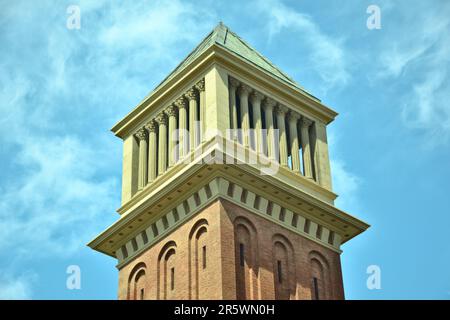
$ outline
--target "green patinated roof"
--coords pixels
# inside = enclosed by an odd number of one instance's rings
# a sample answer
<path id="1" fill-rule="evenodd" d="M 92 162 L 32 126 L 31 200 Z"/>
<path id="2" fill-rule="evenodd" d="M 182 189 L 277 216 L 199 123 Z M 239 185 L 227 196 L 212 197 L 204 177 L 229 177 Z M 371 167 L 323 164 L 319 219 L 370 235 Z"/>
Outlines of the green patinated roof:
<path id="1" fill-rule="evenodd" d="M 194 60 L 211 46 L 214 44 L 218 45 L 236 54 L 245 60 L 263 69 L 267 72 L 281 80 L 301 90 L 310 95 L 308 92 L 282 71 L 248 44 L 221 22 L 214 28 L 214 29 L 166 78 L 155 88 L 155 91 L 176 75 L 180 71 Z"/>

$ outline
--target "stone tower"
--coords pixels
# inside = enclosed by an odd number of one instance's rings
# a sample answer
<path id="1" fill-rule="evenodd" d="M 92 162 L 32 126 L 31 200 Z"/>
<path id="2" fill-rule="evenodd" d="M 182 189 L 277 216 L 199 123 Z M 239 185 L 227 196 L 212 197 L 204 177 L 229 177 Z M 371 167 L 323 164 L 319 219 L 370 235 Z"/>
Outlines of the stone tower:
<path id="1" fill-rule="evenodd" d="M 122 204 L 118 211 L 120 219 L 89 243 L 90 247 L 117 259 L 119 272 L 118 299 L 344 299 L 340 259 L 340 245 L 369 228 L 367 224 L 333 206 L 337 195 L 332 191 L 326 127 L 338 115 L 301 87 L 224 25 L 220 23 L 142 102 L 111 129 L 123 142 Z"/>

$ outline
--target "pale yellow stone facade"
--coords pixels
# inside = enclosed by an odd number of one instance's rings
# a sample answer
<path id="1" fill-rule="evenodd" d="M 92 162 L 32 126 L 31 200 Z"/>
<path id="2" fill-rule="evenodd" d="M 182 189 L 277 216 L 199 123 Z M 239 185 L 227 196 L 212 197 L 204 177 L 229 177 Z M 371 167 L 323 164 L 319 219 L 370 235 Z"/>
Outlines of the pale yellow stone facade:
<path id="1" fill-rule="evenodd" d="M 210 37 L 218 37 L 215 41 L 205 38 L 211 42 L 200 51 L 195 51 L 174 72 L 134 109 L 113 127 L 114 134 L 123 140 L 122 202 L 119 209 L 120 219 L 89 244 L 92 248 L 117 258 L 120 267 L 173 230 L 191 215 L 219 197 L 224 198 L 336 252 L 340 252 L 340 245 L 365 230 L 369 225 L 333 206 L 337 195 L 333 193 L 327 137 L 327 125 L 337 116 L 335 112 L 290 80 L 271 70 L 273 66 L 266 62 L 253 63 L 219 42 L 224 40 L 217 33 L 226 31 L 218 30 Z M 271 218 L 263 212 L 271 205 Z M 288 223 L 296 216 L 296 228 Z M 240 133 L 227 131 L 231 129 L 240 129 Z M 245 191 L 245 204 L 241 201 Z M 186 211 L 185 201 L 191 210 Z M 229 184 L 234 187 L 230 194 Z M 175 209 L 178 216 L 172 216 Z"/>

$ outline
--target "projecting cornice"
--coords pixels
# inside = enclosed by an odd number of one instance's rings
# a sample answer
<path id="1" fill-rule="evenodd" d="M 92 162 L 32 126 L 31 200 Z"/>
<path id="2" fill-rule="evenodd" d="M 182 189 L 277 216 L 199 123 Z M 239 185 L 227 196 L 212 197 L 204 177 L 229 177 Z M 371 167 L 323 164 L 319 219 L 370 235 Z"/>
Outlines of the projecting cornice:
<path id="1" fill-rule="evenodd" d="M 368 228 L 368 224 L 335 207 L 332 203 L 335 195 L 331 192 L 306 179 L 280 167 L 276 175 L 261 175 L 260 168 L 254 165 L 246 164 L 208 164 L 203 161 L 187 164 L 180 162 L 175 167 L 153 183 L 149 185 L 118 210 L 122 217 L 88 245 L 92 248 L 112 256 L 116 256 L 115 252 L 153 223 L 172 210 L 212 181 L 216 179 L 221 179 L 237 186 L 267 201 L 272 202 L 286 211 L 298 214 L 303 218 L 311 221 L 339 235 L 339 244 L 346 242 Z M 199 157 L 202 159 L 207 158 L 209 163 L 214 163 L 216 159 L 225 159 L 227 155 L 222 153 L 215 143 L 211 143 L 209 148 Z M 241 198 L 236 194 L 226 194 L 222 192 L 217 196 L 233 201 Z M 256 204 L 245 203 L 252 210 L 251 206 Z"/>

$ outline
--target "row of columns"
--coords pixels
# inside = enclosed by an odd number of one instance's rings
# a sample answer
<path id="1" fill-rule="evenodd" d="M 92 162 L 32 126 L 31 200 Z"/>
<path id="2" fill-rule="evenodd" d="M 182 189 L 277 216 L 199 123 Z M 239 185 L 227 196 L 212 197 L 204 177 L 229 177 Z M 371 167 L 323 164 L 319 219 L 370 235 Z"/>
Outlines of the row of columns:
<path id="1" fill-rule="evenodd" d="M 158 176 L 164 173 L 180 159 L 184 158 L 189 152 L 197 147 L 200 141 L 200 128 L 204 122 L 205 102 L 204 87 L 204 79 L 202 79 L 164 110 L 158 113 L 156 117 L 152 119 L 135 133 L 139 146 L 138 175 L 138 190 L 144 188 L 146 184 L 153 182 Z M 198 102 L 200 109 L 200 114 L 198 114 Z M 174 135 L 178 133 L 176 137 Z"/>
<path id="2" fill-rule="evenodd" d="M 253 138 L 255 151 L 259 154 L 263 152 L 263 141 L 267 141 L 267 154 L 269 158 L 274 159 L 278 158 L 281 166 L 288 167 L 288 155 L 291 154 L 292 170 L 301 174 L 301 165 L 303 168 L 303 173 L 305 177 L 313 179 L 313 175 L 312 156 L 310 144 L 309 129 L 313 122 L 309 119 L 303 116 L 281 104 L 233 78 L 229 78 L 230 107 L 230 125 L 232 129 L 241 128 L 242 136 L 242 144 L 247 147 L 251 147 L 249 129 L 254 129 L 254 134 Z M 279 131 L 279 150 L 275 150 L 275 135 L 274 137 L 275 120 Z M 250 128 L 250 124 L 249 101 L 251 104 L 253 128 Z M 262 123 L 261 108 L 262 106 L 265 116 L 265 124 Z M 267 140 L 261 133 L 264 126 L 267 131 Z M 303 164 L 300 163 L 300 141 L 301 145 Z M 238 99 L 240 108 L 240 119 L 238 119 L 238 107 L 237 103 Z M 234 131 L 233 139 L 238 140 L 237 131 Z M 287 132 L 289 132 L 289 143 L 288 145 Z M 288 128 L 284 124 L 287 118 Z M 274 120 L 274 112 L 276 116 Z"/>
<path id="3" fill-rule="evenodd" d="M 274 160 L 278 160 L 281 166 L 288 167 L 288 156 L 291 155 L 292 170 L 303 175 L 308 178 L 313 178 L 313 162 L 310 143 L 309 129 L 313 122 L 305 117 L 235 79 L 231 77 L 229 83 L 230 105 L 230 125 L 232 129 L 241 128 L 243 146 L 254 148 L 258 154 L 265 152 L 263 142 L 267 143 L 267 156 Z M 135 136 L 139 143 L 138 180 L 138 189 L 142 189 L 147 184 L 152 182 L 180 159 L 184 158 L 189 152 L 197 147 L 200 142 L 200 136 L 204 129 L 205 109 L 205 87 L 204 78 L 185 93 L 136 132 Z M 275 123 L 279 133 L 278 150 L 276 150 L 275 131 Z M 251 108 L 253 128 L 251 127 L 249 107 Z M 262 137 L 262 129 L 267 129 L 267 136 Z M 234 131 L 233 139 L 238 140 L 237 131 Z M 301 148 L 303 163 L 301 163 L 299 154 Z M 172 135 L 178 130 L 179 134 L 176 138 Z M 249 129 L 254 129 L 251 138 Z M 263 124 L 262 109 L 265 115 Z M 236 102 L 239 101 L 239 110 Z M 251 146 L 251 140 L 255 143 Z M 289 142 L 287 137 L 289 132 Z"/>

